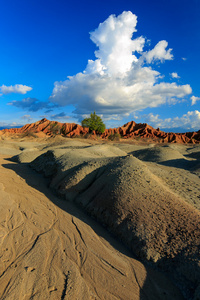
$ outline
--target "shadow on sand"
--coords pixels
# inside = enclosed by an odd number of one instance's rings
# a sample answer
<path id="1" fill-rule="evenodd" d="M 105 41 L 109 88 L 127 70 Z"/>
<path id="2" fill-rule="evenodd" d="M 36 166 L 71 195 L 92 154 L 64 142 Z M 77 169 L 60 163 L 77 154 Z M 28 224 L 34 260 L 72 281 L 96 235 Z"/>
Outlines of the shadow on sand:
<path id="1" fill-rule="evenodd" d="M 183 169 L 188 171 L 192 169 L 196 166 L 198 162 L 196 161 L 191 161 L 184 159 L 173 159 L 171 160 L 165 161 L 163 162 L 159 162 L 159 164 L 166 166 L 177 168 Z"/>
<path id="2" fill-rule="evenodd" d="M 141 261 L 131 252 L 104 227 L 98 222 L 92 218 L 85 212 L 80 209 L 76 204 L 69 202 L 65 201 L 57 196 L 55 191 L 51 190 L 48 186 L 49 186 L 50 180 L 37 172 L 30 168 L 29 164 L 25 163 L 18 164 L 14 162 L 10 159 L 6 159 L 10 162 L 7 164 L 3 164 L 2 166 L 13 171 L 18 175 L 24 179 L 28 185 L 44 194 L 47 198 L 57 206 L 68 213 L 84 222 L 92 228 L 97 235 L 102 237 L 110 243 L 115 249 L 128 257 Z M 157 271 L 153 265 L 151 266 L 143 262 L 141 263 L 145 266 L 146 272 L 146 278 L 144 283 L 142 287 L 140 285 L 140 300 L 168 300 L 185 299 L 180 292 L 176 288 L 174 291 L 174 297 L 172 297 L 173 292 L 173 288 L 169 291 L 168 287 L 163 285 L 163 280 L 162 282 L 162 286 L 159 286 L 159 279 L 161 271 Z M 165 276 L 170 280 L 169 275 L 167 276 L 165 272 Z M 136 279 L 137 281 L 137 276 L 135 273 Z M 134 300 L 136 298 L 133 296 Z"/>

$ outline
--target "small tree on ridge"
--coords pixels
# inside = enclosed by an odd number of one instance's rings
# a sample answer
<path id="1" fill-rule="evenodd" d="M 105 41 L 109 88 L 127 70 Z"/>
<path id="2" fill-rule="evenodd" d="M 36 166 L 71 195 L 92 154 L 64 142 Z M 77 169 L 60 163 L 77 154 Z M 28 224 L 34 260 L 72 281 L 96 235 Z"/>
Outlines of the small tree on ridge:
<path id="1" fill-rule="evenodd" d="M 90 114 L 90 118 L 85 118 L 81 123 L 83 127 L 88 127 L 90 132 L 94 131 L 93 130 L 97 133 L 102 133 L 104 132 L 106 127 L 101 118 L 97 115 L 96 115 L 95 111 L 93 111 L 95 112 Z"/>

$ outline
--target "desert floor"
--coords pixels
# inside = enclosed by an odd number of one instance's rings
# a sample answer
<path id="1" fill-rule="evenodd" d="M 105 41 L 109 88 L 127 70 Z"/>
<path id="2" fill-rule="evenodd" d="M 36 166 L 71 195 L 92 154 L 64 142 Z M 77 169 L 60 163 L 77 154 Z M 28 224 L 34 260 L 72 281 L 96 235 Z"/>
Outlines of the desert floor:
<path id="1" fill-rule="evenodd" d="M 154 300 L 161 299 L 184 299 L 176 284 L 169 274 L 157 270 L 153 267 L 140 261 L 113 235 L 104 227 L 87 213 L 77 204 L 58 197 L 56 191 L 49 188 L 50 180 L 29 167 L 29 163 L 41 154 L 48 150 L 65 149 L 71 150 L 75 153 L 83 148 L 88 153 L 88 157 L 103 158 L 116 157 L 133 153 L 147 165 L 153 175 L 158 177 L 171 192 L 183 198 L 186 203 L 198 211 L 200 207 L 200 194 L 198 161 L 200 146 L 170 145 L 169 151 L 162 151 L 155 155 L 151 150 L 153 146 L 147 144 L 111 143 L 105 144 L 101 142 L 73 139 L 40 139 L 3 137 L 0 141 L 0 299 L 13 299 L 17 300 L 34 299 L 144 299 Z M 91 152 L 89 147 L 93 147 Z M 146 149 L 150 150 L 146 153 Z"/>

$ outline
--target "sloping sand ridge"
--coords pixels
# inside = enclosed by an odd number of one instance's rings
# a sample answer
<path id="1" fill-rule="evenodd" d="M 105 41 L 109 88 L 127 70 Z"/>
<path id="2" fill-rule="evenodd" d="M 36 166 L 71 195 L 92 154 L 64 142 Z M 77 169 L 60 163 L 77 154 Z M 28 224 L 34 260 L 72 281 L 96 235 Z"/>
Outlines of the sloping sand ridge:
<path id="1" fill-rule="evenodd" d="M 1 231 L 1 299 L 183 299 L 175 285 L 179 287 L 187 299 L 198 299 L 199 271 L 199 240 L 200 236 L 199 211 L 199 178 L 194 169 L 198 161 L 190 154 L 198 152 L 197 146 L 172 149 L 176 152 L 176 167 L 169 166 L 169 160 L 173 161 L 174 153 L 169 146 L 168 156 L 160 154 L 168 163 L 161 158 L 159 163 L 146 161 L 144 156 L 139 158 L 137 150 L 142 154 L 144 150 L 152 152 L 153 145 L 145 146 L 106 143 L 100 144 L 93 142 L 63 139 L 57 142 L 51 143 L 32 143 L 3 141 L 9 149 L 16 149 L 15 162 L 20 160 L 21 164 L 5 160 L 1 161 Z M 131 249 L 138 257 L 167 272 L 173 281 L 174 285 L 163 275 L 136 260 L 97 223 L 75 206 L 74 202 L 101 222 Z M 31 162 L 31 166 L 49 177 L 50 191 L 44 178 L 29 168 L 26 162 Z M 50 190 L 54 189 L 63 199 L 59 200 Z M 162 151 L 162 147 L 158 147 L 157 152 Z"/>

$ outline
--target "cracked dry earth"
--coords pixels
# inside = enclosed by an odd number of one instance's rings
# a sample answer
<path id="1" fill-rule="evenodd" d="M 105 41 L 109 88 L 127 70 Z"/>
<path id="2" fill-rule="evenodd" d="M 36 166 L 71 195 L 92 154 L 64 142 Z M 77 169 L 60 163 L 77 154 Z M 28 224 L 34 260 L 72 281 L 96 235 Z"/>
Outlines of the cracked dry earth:
<path id="1" fill-rule="evenodd" d="M 26 300 L 31 299 L 92 299 L 170 299 L 183 299 L 180 293 L 170 280 L 160 273 L 147 267 L 132 257 L 128 251 L 97 223 L 71 204 L 58 199 L 50 192 L 43 177 L 37 174 L 25 164 L 17 164 L 6 159 L 6 155 L 0 155 L 0 202 L 1 206 L 0 213 L 0 299 Z"/>

